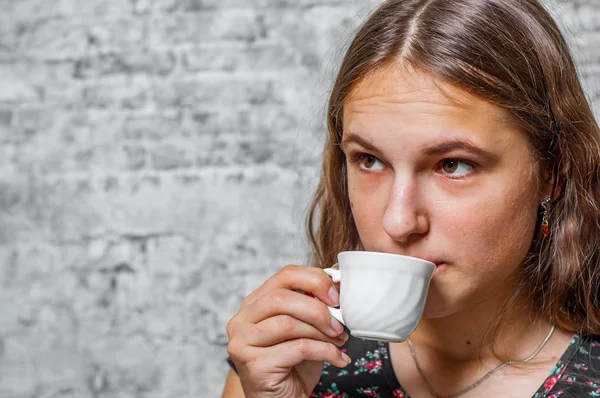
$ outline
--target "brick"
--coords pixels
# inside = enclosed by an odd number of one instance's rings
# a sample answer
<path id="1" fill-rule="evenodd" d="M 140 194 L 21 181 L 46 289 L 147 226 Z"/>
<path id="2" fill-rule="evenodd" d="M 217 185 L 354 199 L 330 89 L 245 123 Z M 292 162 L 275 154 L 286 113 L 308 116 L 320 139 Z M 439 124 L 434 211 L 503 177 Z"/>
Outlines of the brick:
<path id="1" fill-rule="evenodd" d="M 275 164 L 285 167 L 300 167 L 307 164 L 314 164 L 320 157 L 322 147 L 316 139 L 314 144 L 301 144 L 305 140 L 300 140 L 296 135 L 256 136 L 246 136 L 238 134 L 221 135 L 215 139 L 203 139 L 205 149 L 197 155 L 196 163 L 200 167 L 210 166 L 241 165 Z M 310 136 L 309 132 L 304 134 Z"/>
<path id="2" fill-rule="evenodd" d="M 238 46 L 226 45 L 202 45 L 194 47 L 184 52 L 183 59 L 183 64 L 186 69 L 192 71 L 216 70 L 233 71 L 252 71 L 256 72 L 271 71 L 280 71 L 281 69 L 299 66 L 300 64 L 299 54 L 291 48 L 280 43 L 276 44 L 264 44 L 236 45 Z"/>
<path id="3" fill-rule="evenodd" d="M 576 18 L 578 22 L 579 20 L 581 30 L 586 31 L 597 31 L 600 24 L 600 6 L 595 2 L 589 2 L 591 3 L 580 4 L 576 9 Z"/>
<path id="4" fill-rule="evenodd" d="M 179 11 L 181 8 L 181 0 L 149 0 L 145 7 L 148 10 L 156 12 L 170 12 Z"/>
<path id="5" fill-rule="evenodd" d="M 0 91 L 0 103 L 12 103 L 35 102 L 41 98 L 41 92 L 29 81 L 28 76 L 19 71 L 12 64 L 0 64 L 0 76 L 2 76 L 2 88 Z"/>
<path id="6" fill-rule="evenodd" d="M 104 53 L 126 49 L 136 49 L 140 47 L 140 43 L 144 43 L 146 38 L 146 26 L 144 21 L 134 18 L 121 18 L 87 22 L 79 22 L 75 19 L 49 19 L 27 24 L 20 29 L 19 46 L 19 51 L 44 59 L 57 60 L 80 59 L 89 55 L 90 51 Z"/>
<path id="7" fill-rule="evenodd" d="M 31 59 L 20 59 L 12 63 L 0 64 L 0 75 L 11 81 L 8 87 L 22 87 L 14 92 L 11 90 L 3 90 L 4 94 L 0 93 L 0 96 L 14 96 L 13 102 L 23 103 L 28 102 L 39 103 L 43 102 L 56 104 L 68 101 L 65 95 L 68 91 L 75 92 L 72 75 L 73 71 L 73 63 L 70 61 L 46 61 Z M 56 93 L 62 93 L 58 97 Z"/>
<path id="8" fill-rule="evenodd" d="M 199 375 L 196 379 L 193 385 L 193 391 L 196 396 L 201 395 L 208 397 L 217 397 L 221 396 L 223 386 L 229 367 L 227 363 L 222 361 L 204 361 L 200 358 L 215 358 L 222 357 L 222 352 L 224 352 L 224 347 L 208 344 L 190 347 L 190 366 L 192 374 Z"/>
<path id="9" fill-rule="evenodd" d="M 90 204 L 82 209 L 81 215 L 77 212 L 70 217 L 70 223 L 62 228 L 87 235 L 93 232 L 85 232 L 85 227 L 89 228 L 89 222 L 95 222 L 94 230 L 99 232 L 108 230 L 116 234 L 134 236 L 141 236 L 186 233 L 196 233 L 200 216 L 194 216 L 200 211 L 194 209 L 200 205 L 202 194 L 199 184 L 187 185 L 176 182 L 168 176 L 144 176 L 132 175 L 122 177 L 120 183 L 107 193 L 103 191 L 100 183 L 93 193 L 77 195 L 70 194 L 77 203 L 82 202 Z M 97 215 L 101 217 L 98 221 Z"/>
<path id="10" fill-rule="evenodd" d="M 186 327 L 188 322 L 188 310 L 184 304 L 164 303 L 157 303 L 150 307 L 145 318 L 146 332 L 155 338 L 167 339 L 171 341 L 180 341 L 185 339 L 187 335 Z"/>
<path id="11" fill-rule="evenodd" d="M 26 283 L 30 283 L 35 280 L 38 280 L 61 270 L 61 264 L 59 263 L 60 253 L 59 249 L 55 246 L 39 242 L 31 242 L 33 243 L 16 245 L 10 253 L 3 256 L 7 260 L 5 272 L 3 278 L 6 284 L 15 285 Z"/>
<path id="12" fill-rule="evenodd" d="M 150 271 L 154 276 L 158 276 L 166 274 L 178 274 L 188 266 L 195 263 L 201 259 L 192 258 L 193 244 L 183 236 L 162 236 L 154 237 L 148 240 L 147 245 L 148 267 Z"/>
<path id="13" fill-rule="evenodd" d="M 40 0 L 20 0 L 14 1 L 10 10 L 11 14 L 24 19 L 33 16 L 36 18 L 42 19 L 61 17 L 91 16 L 98 17 L 103 17 L 116 15 L 121 16 L 126 13 L 131 13 L 132 8 L 128 1 L 98 0 L 88 0 L 84 2 L 79 2 L 75 0 L 55 0 L 51 2 Z"/>
<path id="14" fill-rule="evenodd" d="M 55 112 L 51 115 L 59 121 L 59 126 L 53 129 L 55 139 L 66 144 L 71 148 L 80 146 L 111 144 L 116 143 L 122 140 L 122 132 L 126 117 L 127 116 L 118 110 L 106 109 L 99 110 L 79 110 L 59 112 Z"/>
<path id="15" fill-rule="evenodd" d="M 22 32 L 19 38 L 18 48 L 20 52 L 33 55 L 45 56 L 50 59 L 61 59 L 76 58 L 82 56 L 88 45 L 88 29 L 84 24 L 71 21 L 66 21 L 58 19 L 49 19 L 29 23 L 21 28 Z"/>
<path id="16" fill-rule="evenodd" d="M 7 176 L 14 176 L 18 172 L 15 166 L 18 151 L 17 149 L 17 145 L 13 144 L 5 144 L 0 147 L 0 178 L 7 178 Z"/>
<path id="17" fill-rule="evenodd" d="M 78 254 L 82 254 L 86 261 L 85 268 L 93 268 L 96 270 L 108 270 L 115 269 L 120 264 L 130 262 L 133 250 L 131 242 L 117 237 L 106 237 L 90 238 L 87 242 L 83 243 L 79 249 L 84 251 L 83 254 L 80 250 Z"/>
<path id="18" fill-rule="evenodd" d="M 14 130 L 13 126 L 14 112 L 10 109 L 4 109 L 0 108 L 0 142 L 4 143 L 9 142 L 14 142 L 15 137 L 14 136 Z"/>
<path id="19" fill-rule="evenodd" d="M 300 8 L 309 7 L 317 5 L 330 4 L 347 7 L 348 3 L 342 0 L 155 0 L 153 6 L 155 10 L 159 11 L 174 12 L 179 11 L 194 12 L 215 9 L 246 8 L 260 9 L 285 8 Z"/>
<path id="20" fill-rule="evenodd" d="M 7 349 L 3 356 L 5 360 L 0 367 L 3 377 L 0 383 L 0 393 L 4 397 L 12 397 L 19 398 L 41 394 L 48 395 L 60 391 L 64 391 L 59 395 L 68 398 L 74 397 L 91 398 L 85 383 L 85 362 L 82 355 L 73 350 L 69 351 L 67 347 L 58 344 L 51 349 L 41 347 L 53 332 L 52 330 L 44 330 L 40 327 L 36 330 L 23 330 L 19 333 L 14 333 L 8 338 Z M 32 345 L 36 347 L 34 355 L 31 349 Z M 13 366 L 6 366 L 7 362 Z"/>
<path id="21" fill-rule="evenodd" d="M 582 68 L 591 67 L 597 67 L 600 63 L 600 50 L 597 44 L 600 39 L 600 30 L 595 32 L 587 32 L 581 35 L 578 41 L 578 47 L 573 52 L 573 54 L 576 59 L 578 67 Z"/>
<path id="22" fill-rule="evenodd" d="M 137 170 L 141 169 L 145 167 L 147 162 L 146 157 L 147 159 L 147 152 L 144 147 L 134 146 L 128 145 L 130 146 L 124 146 L 125 155 L 127 160 L 127 170 Z"/>
<path id="23" fill-rule="evenodd" d="M 265 137 L 294 131 L 299 124 L 308 124 L 304 117 L 291 107 L 271 105 L 259 105 L 245 108 L 235 109 L 207 110 L 190 111 L 183 123 L 187 135 L 194 137 L 203 137 L 207 138 L 211 136 L 226 135 L 230 133 L 242 133 L 247 137 Z"/>
<path id="24" fill-rule="evenodd" d="M 153 112 L 150 114 L 138 114 L 128 117 L 125 122 L 123 129 L 123 138 L 130 140 L 159 140 L 175 136 L 181 136 L 183 133 L 183 122 L 181 112 L 176 111 L 172 112 Z"/>
<path id="25" fill-rule="evenodd" d="M 186 149 L 181 146 L 177 146 L 173 144 L 162 144 L 150 150 L 150 161 L 153 168 L 164 170 L 170 170 L 190 167 L 193 163 L 188 157 Z"/>
<path id="26" fill-rule="evenodd" d="M 305 186 L 299 185 L 296 178 L 289 175 L 285 177 L 281 176 L 266 180 L 251 182 L 251 176 L 239 182 L 218 179 L 207 184 L 203 200 L 206 210 L 203 214 L 203 228 L 200 237 L 205 236 L 209 239 L 211 249 L 204 263 L 209 267 L 205 270 L 208 280 L 225 280 L 232 272 L 249 273 L 275 270 L 289 262 L 302 258 L 298 241 L 301 218 L 296 219 L 290 206 L 306 203 L 310 195 Z M 236 186 L 236 195 L 226 195 L 231 186 Z M 269 203 L 269 211 L 264 211 L 264 203 Z M 221 294 L 206 286 L 213 295 Z M 264 175 L 266 171 L 258 169 L 257 174 Z M 269 197 L 278 199 L 265 202 Z M 249 220 L 240 224 L 239 220 Z M 279 226 L 275 229 L 274 222 Z"/>
<path id="27" fill-rule="evenodd" d="M 134 50 L 121 53 L 111 53 L 85 57 L 77 62 L 75 67 L 74 76 L 81 79 L 91 79 L 99 77 L 114 75 L 145 74 L 152 75 L 165 76 L 171 73 L 175 67 L 176 59 L 173 52 L 166 52 L 162 53 L 139 50 Z"/>
<path id="28" fill-rule="evenodd" d="M 21 24 L 13 18 L 9 18 L 9 12 L 0 12 L 0 54 L 5 53 L 13 53 L 17 50 L 18 38 L 19 33 L 22 28 Z"/>
<path id="29" fill-rule="evenodd" d="M 205 12 L 189 14 L 175 14 L 156 19 L 151 22 L 151 28 L 149 32 L 149 46 L 154 49 L 198 41 L 215 40 L 234 40 L 249 41 L 254 40 L 260 35 L 260 29 L 257 19 L 257 12 L 251 9 L 241 10 L 221 10 L 214 12 Z"/>
<path id="30" fill-rule="evenodd" d="M 582 79 L 582 84 L 586 90 L 586 93 L 591 100 L 594 107 L 597 108 L 599 107 L 598 101 L 600 98 L 600 67 L 597 65 L 586 65 L 578 70 Z"/>
<path id="31" fill-rule="evenodd" d="M 74 83 L 73 76 L 74 62 L 69 60 L 64 61 L 60 60 L 44 60 L 31 58 L 29 59 L 21 59 L 16 62 L 15 69 L 26 75 L 28 80 L 37 87 L 43 90 L 47 87 L 70 85 Z"/>
<path id="32" fill-rule="evenodd" d="M 81 91 L 81 104 L 86 108 L 99 108 L 104 109 L 109 108 L 136 109 L 143 108 L 148 103 L 150 83 L 147 77 L 141 76 L 130 76 L 128 77 L 121 77 L 107 78 L 97 82 L 86 84 Z"/>
<path id="33" fill-rule="evenodd" d="M 58 123 L 58 120 L 65 114 L 60 114 L 47 107 L 42 107 L 34 106 L 32 107 L 22 107 L 17 111 L 14 126 L 14 141 L 23 144 L 28 144 L 37 141 L 44 141 L 54 138 L 50 133 Z M 41 145 L 47 145 L 45 142 Z"/>
<path id="34" fill-rule="evenodd" d="M 123 397 L 131 397 L 140 396 L 140 391 L 145 391 L 144 396 L 151 398 L 158 397 L 161 385 L 161 370 L 157 368 L 154 358 L 154 348 L 146 335 L 139 333 L 128 335 L 121 334 L 105 336 L 92 335 L 87 338 L 86 346 L 90 359 L 97 369 L 102 369 L 102 384 L 106 386 L 97 393 L 104 395 Z"/>
<path id="35" fill-rule="evenodd" d="M 59 170 L 74 171 L 89 171 L 93 170 L 106 171 L 138 170 L 142 168 L 146 165 L 146 150 L 142 147 L 130 145 L 121 146 L 107 145 L 99 145 L 97 146 L 80 148 L 75 150 L 72 155 L 54 167 Z"/>
<path id="36" fill-rule="evenodd" d="M 240 140 L 239 136 L 234 135 L 218 139 L 211 142 L 205 151 L 199 155 L 196 161 L 198 166 L 218 166 L 236 164 L 246 165 L 270 163 L 274 160 L 274 155 L 277 145 L 270 140 L 261 140 L 256 143 L 254 137 L 249 140 Z"/>
<path id="37" fill-rule="evenodd" d="M 240 104 L 257 104 L 276 103 L 280 101 L 278 89 L 280 86 L 273 81 L 266 79 L 221 78 L 208 80 L 180 80 L 169 83 L 156 83 L 153 88 L 153 97 L 159 108 L 195 108 L 203 106 L 232 106 Z"/>
<path id="38" fill-rule="evenodd" d="M 152 13 L 154 0 L 132 0 L 132 5 L 134 14 L 140 15 L 144 15 L 150 13 L 151 11 Z"/>
<path id="39" fill-rule="evenodd" d="M 27 167 L 35 169 L 38 173 L 52 175 L 64 173 L 102 172 L 138 170 L 146 165 L 145 149 L 134 146 L 121 146 L 108 144 L 75 148 L 66 153 L 62 145 L 56 144 L 52 147 L 46 148 L 44 153 L 21 167 Z M 32 153 L 40 153 L 39 146 L 30 146 L 20 152 L 20 156 L 32 156 Z M 90 190 L 89 181 L 79 185 L 79 189 Z"/>
<path id="40" fill-rule="evenodd" d="M 341 57 L 341 44 L 345 43 L 342 39 L 350 34 L 359 21 L 356 17 L 356 9 L 352 7 L 335 7 L 325 6 L 312 7 L 304 10 L 285 9 L 277 10 L 269 10 L 265 13 L 264 22 L 264 29 L 266 33 L 266 39 L 271 40 L 283 39 L 286 43 L 299 51 L 306 66 L 314 70 L 321 68 L 321 63 L 330 61 L 332 57 Z"/>
<path id="41" fill-rule="evenodd" d="M 86 26 L 87 52 L 82 57 L 99 54 L 116 53 L 124 53 L 123 57 L 125 57 L 127 52 L 133 52 L 142 53 L 147 47 L 148 30 L 149 28 L 145 19 L 137 17 L 120 17 L 112 19 L 99 19 L 90 21 Z"/>
<path id="42" fill-rule="evenodd" d="M 205 389 L 199 388 L 197 393 L 193 393 L 193 387 L 197 382 L 197 373 L 193 373 L 189 366 L 189 358 L 193 355 L 192 348 L 187 344 L 182 344 L 177 341 L 173 341 L 170 339 L 165 339 L 155 343 L 155 361 L 162 371 L 161 373 L 162 389 L 162 398 L 179 398 L 195 396 L 203 396 L 211 397 L 214 395 L 206 394 Z"/>
<path id="43" fill-rule="evenodd" d="M 31 163 L 37 165 L 43 165 L 42 171 L 46 173 L 58 172 L 66 170 L 77 171 L 81 168 L 88 170 L 96 165 L 103 167 L 122 167 L 126 169 L 139 169 L 140 150 L 134 146 L 121 148 L 118 139 L 123 121 L 121 116 L 108 112 L 82 112 L 54 111 L 49 108 L 23 108 L 19 110 L 16 124 L 14 141 L 21 145 L 20 150 L 22 156 L 36 153 L 35 158 Z"/>

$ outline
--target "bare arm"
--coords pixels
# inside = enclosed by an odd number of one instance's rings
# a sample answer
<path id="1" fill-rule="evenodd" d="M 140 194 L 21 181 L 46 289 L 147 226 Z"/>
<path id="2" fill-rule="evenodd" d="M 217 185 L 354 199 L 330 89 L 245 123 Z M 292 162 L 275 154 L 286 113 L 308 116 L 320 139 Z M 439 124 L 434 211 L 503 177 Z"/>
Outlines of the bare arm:
<path id="1" fill-rule="evenodd" d="M 222 398 L 244 398 L 245 396 L 241 385 L 240 380 L 236 372 L 232 368 L 228 374 L 222 396 Z"/>

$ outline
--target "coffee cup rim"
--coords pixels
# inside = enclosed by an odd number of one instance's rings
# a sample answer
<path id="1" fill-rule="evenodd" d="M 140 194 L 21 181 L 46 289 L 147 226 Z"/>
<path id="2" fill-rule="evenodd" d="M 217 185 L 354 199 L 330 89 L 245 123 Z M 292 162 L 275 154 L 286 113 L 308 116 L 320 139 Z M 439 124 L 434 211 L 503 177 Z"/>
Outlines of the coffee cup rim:
<path id="1" fill-rule="evenodd" d="M 424 267 L 427 271 L 432 271 L 436 268 L 435 264 L 427 260 L 415 257 L 392 253 L 365 251 L 346 251 L 338 253 L 338 261 L 340 268 L 345 267 L 352 267 L 354 264 L 349 264 L 341 265 L 345 262 L 343 257 L 371 257 L 375 256 L 379 257 L 396 258 L 403 258 L 408 259 L 413 263 L 406 267 L 409 270 L 415 271 L 414 265 L 417 264 Z M 394 264 L 384 263 L 382 264 L 373 265 L 373 267 L 383 268 L 387 268 L 400 266 L 404 266 L 407 264 Z M 424 269 L 420 267 L 416 269 Z"/>

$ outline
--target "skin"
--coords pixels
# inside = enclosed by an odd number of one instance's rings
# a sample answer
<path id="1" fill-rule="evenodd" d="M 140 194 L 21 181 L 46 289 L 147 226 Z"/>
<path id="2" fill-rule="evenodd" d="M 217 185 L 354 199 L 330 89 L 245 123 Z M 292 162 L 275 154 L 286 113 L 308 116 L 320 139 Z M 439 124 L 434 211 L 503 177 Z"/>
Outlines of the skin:
<path id="1" fill-rule="evenodd" d="M 519 299 L 494 345 L 486 330 L 516 286 L 515 275 L 525 256 L 533 238 L 538 207 L 551 190 L 546 169 L 535 158 L 526 137 L 502 109 L 431 76 L 402 65 L 395 65 L 374 72 L 355 86 L 345 104 L 342 149 L 347 157 L 348 189 L 355 223 L 365 250 L 395 253 L 425 258 L 437 264 L 421 323 L 411 337 L 424 371 L 438 394 L 451 394 L 472 383 L 498 363 L 496 354 L 513 358 L 525 358 L 538 346 L 550 328 L 547 321 L 533 317 L 526 298 Z M 345 360 L 337 348 L 345 338 L 325 307 L 338 301 L 331 282 L 321 270 L 294 266 L 284 268 L 248 297 L 228 326 L 230 355 L 238 367 L 239 377 L 230 372 L 224 393 L 225 397 L 294 397 L 307 396 L 318 381 L 324 359 L 338 366 L 345 366 Z M 466 396 L 493 396 L 500 391 L 506 396 L 532 396 L 568 344 L 571 335 L 558 330 L 536 359 L 521 369 L 506 368 Z M 405 343 L 394 343 L 389 346 L 394 370 L 404 388 L 413 397 L 429 396 L 415 368 Z M 299 294 L 296 290 L 306 292 L 318 299 Z"/>

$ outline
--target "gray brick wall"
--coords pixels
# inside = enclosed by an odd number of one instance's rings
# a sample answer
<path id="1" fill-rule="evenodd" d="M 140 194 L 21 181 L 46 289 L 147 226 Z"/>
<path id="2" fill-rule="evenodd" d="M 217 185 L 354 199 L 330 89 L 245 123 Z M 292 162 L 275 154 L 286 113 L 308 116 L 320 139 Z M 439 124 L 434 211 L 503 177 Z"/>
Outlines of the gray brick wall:
<path id="1" fill-rule="evenodd" d="M 328 88 L 342 49 L 357 24 L 379 1 L 370 0 L 0 0 L 0 283 L 0 397 L 149 398 L 219 397 L 227 367 L 225 326 L 244 296 L 286 263 L 307 263 L 302 221 L 316 180 L 323 132 L 323 113 Z M 591 98 L 597 99 L 600 74 L 600 0 L 575 0 L 560 2 L 561 22 L 567 27 Z"/>

